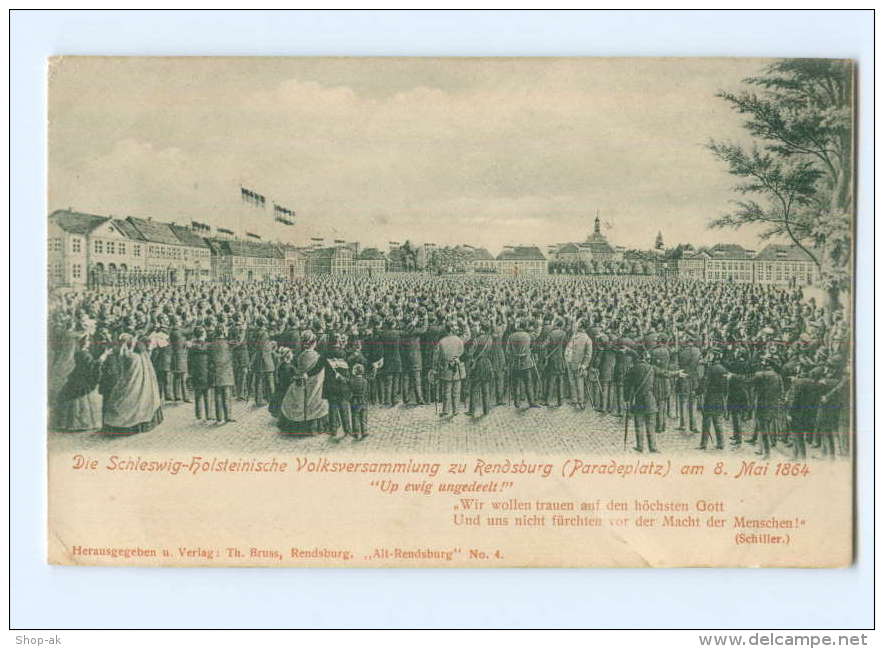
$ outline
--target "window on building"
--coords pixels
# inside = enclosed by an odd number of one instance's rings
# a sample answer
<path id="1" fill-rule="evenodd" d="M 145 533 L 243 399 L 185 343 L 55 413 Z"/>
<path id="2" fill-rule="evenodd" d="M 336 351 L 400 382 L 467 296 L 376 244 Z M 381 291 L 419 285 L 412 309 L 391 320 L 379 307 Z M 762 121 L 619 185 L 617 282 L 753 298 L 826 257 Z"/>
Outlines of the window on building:
<path id="1" fill-rule="evenodd" d="M 111 255 L 115 253 L 115 246 L 114 242 L 113 242 L 108 241 L 107 244 L 106 248 L 107 254 Z"/>
<path id="2" fill-rule="evenodd" d="M 73 279 L 80 279 L 81 277 L 81 265 L 79 264 L 73 264 L 72 267 L 72 275 Z"/>
<path id="3" fill-rule="evenodd" d="M 78 237 L 73 237 L 71 241 L 72 243 L 72 253 L 81 253 L 81 246 L 82 240 Z"/>
<path id="4" fill-rule="evenodd" d="M 126 253 L 126 244 L 122 242 L 118 243 L 118 251 L 120 255 L 125 255 Z"/>
<path id="5" fill-rule="evenodd" d="M 102 254 L 104 249 L 103 246 L 103 241 L 99 240 L 95 240 L 94 243 L 94 252 L 100 254 Z"/>

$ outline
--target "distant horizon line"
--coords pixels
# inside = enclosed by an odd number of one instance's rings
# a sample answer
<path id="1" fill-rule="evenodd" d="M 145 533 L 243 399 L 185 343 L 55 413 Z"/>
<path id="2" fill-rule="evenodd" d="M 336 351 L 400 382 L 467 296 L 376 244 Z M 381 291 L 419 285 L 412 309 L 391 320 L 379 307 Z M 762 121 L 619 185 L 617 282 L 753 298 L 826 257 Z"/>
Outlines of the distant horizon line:
<path id="1" fill-rule="evenodd" d="M 217 232 L 229 236 L 231 232 L 237 238 L 255 240 L 255 233 L 248 233 L 244 230 L 240 233 L 233 229 L 192 219 L 183 223 L 173 220 L 155 219 L 151 216 L 117 215 L 110 213 L 104 215 L 93 212 L 82 211 L 71 206 L 48 211 L 47 218 L 60 211 L 66 211 L 90 215 L 103 218 L 124 220 L 128 218 L 133 218 L 185 228 L 197 233 L 200 231 L 192 226 L 194 222 L 213 228 L 212 232 L 197 234 L 208 239 Z M 428 245 L 444 248 L 452 248 L 462 246 L 489 250 L 498 249 L 502 251 L 509 247 L 536 247 L 542 251 L 548 251 L 551 247 L 571 244 L 580 245 L 593 236 L 591 231 L 584 240 L 574 240 L 558 242 L 554 244 L 531 242 L 483 245 L 477 245 L 464 242 L 454 243 L 441 243 L 430 241 L 421 241 L 400 235 L 395 235 L 403 238 L 403 243 L 408 242 L 417 247 Z M 298 238 L 328 240 L 329 244 L 320 247 L 331 247 L 356 243 L 362 248 L 394 249 L 402 246 L 365 245 L 360 241 L 351 241 L 341 244 L 334 241 L 343 235 L 337 233 L 332 237 L 321 237 L 313 233 L 304 233 Z M 693 241 L 679 241 L 672 245 L 666 245 L 664 249 L 672 249 L 685 244 L 692 245 L 697 249 L 714 247 L 718 245 L 737 245 L 747 250 L 756 249 L 735 241 L 719 240 L 712 244 L 698 244 Z M 277 235 L 270 236 L 258 235 L 262 242 L 286 244 L 301 248 L 309 248 L 313 244 L 305 243 L 298 243 L 292 238 L 288 238 Z M 627 246 L 613 243 L 603 231 L 602 235 L 614 249 L 647 251 L 658 249 L 653 245 L 646 247 Z M 775 238 L 763 239 L 756 237 L 756 245 L 761 246 L 770 243 L 784 243 L 794 245 L 788 238 Z M 657 227 L 657 233 L 662 231 Z"/>

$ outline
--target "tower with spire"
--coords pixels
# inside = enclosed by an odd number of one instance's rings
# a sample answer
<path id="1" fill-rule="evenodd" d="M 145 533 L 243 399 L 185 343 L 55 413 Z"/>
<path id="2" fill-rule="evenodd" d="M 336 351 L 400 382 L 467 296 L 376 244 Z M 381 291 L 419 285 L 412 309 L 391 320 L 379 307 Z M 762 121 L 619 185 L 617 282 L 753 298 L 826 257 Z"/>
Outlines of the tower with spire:
<path id="1" fill-rule="evenodd" d="M 607 240 L 601 229 L 601 221 L 598 209 L 594 221 L 594 229 L 592 234 L 588 236 L 585 242 L 579 245 L 582 250 L 589 252 L 589 257 L 594 260 L 599 261 L 613 260 L 616 255 L 616 251 Z"/>

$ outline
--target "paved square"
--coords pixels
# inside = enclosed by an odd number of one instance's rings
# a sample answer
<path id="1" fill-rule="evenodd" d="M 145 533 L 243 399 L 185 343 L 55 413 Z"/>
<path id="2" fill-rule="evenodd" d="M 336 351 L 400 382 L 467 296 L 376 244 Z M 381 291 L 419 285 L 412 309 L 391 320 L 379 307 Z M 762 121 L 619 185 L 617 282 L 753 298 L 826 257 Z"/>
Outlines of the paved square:
<path id="1" fill-rule="evenodd" d="M 128 436 L 116 436 L 91 433 L 49 433 L 49 447 L 52 452 L 158 453 L 183 451 L 188 453 L 273 454 L 342 454 L 391 453 L 426 454 L 430 453 L 535 455 L 550 454 L 606 457 L 623 453 L 624 418 L 600 413 L 590 409 L 579 411 L 568 405 L 559 408 L 515 409 L 511 406 L 497 406 L 485 417 L 469 418 L 462 409 L 457 417 L 439 418 L 433 405 L 421 406 L 401 405 L 391 408 L 380 406 L 369 406 L 369 436 L 360 443 L 349 438 L 335 444 L 326 434 L 307 437 L 280 434 L 266 407 L 256 408 L 252 402 L 234 401 L 232 411 L 235 422 L 219 425 L 215 423 L 195 420 L 192 404 L 165 404 L 163 423 L 150 432 Z M 661 455 L 694 453 L 700 435 L 675 431 L 677 420 L 669 420 L 666 432 L 656 436 Z M 754 458 L 754 447 L 745 443 L 741 449 L 732 450 L 728 450 L 695 452 L 712 458 L 726 453 L 730 457 Z M 786 460 L 792 457 L 788 450 L 778 446 L 771 458 Z M 626 451 L 633 454 L 633 430 L 631 421 Z"/>

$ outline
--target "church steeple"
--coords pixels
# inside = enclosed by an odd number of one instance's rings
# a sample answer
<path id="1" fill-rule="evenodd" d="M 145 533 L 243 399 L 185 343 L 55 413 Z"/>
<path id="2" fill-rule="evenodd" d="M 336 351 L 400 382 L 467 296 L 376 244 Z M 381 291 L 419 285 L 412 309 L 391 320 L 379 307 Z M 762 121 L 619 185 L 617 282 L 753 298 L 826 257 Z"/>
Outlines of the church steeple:
<path id="1" fill-rule="evenodd" d="M 594 233 L 595 235 L 599 235 L 601 234 L 600 227 L 601 229 L 601 224 L 598 211 L 594 221 Z"/>

